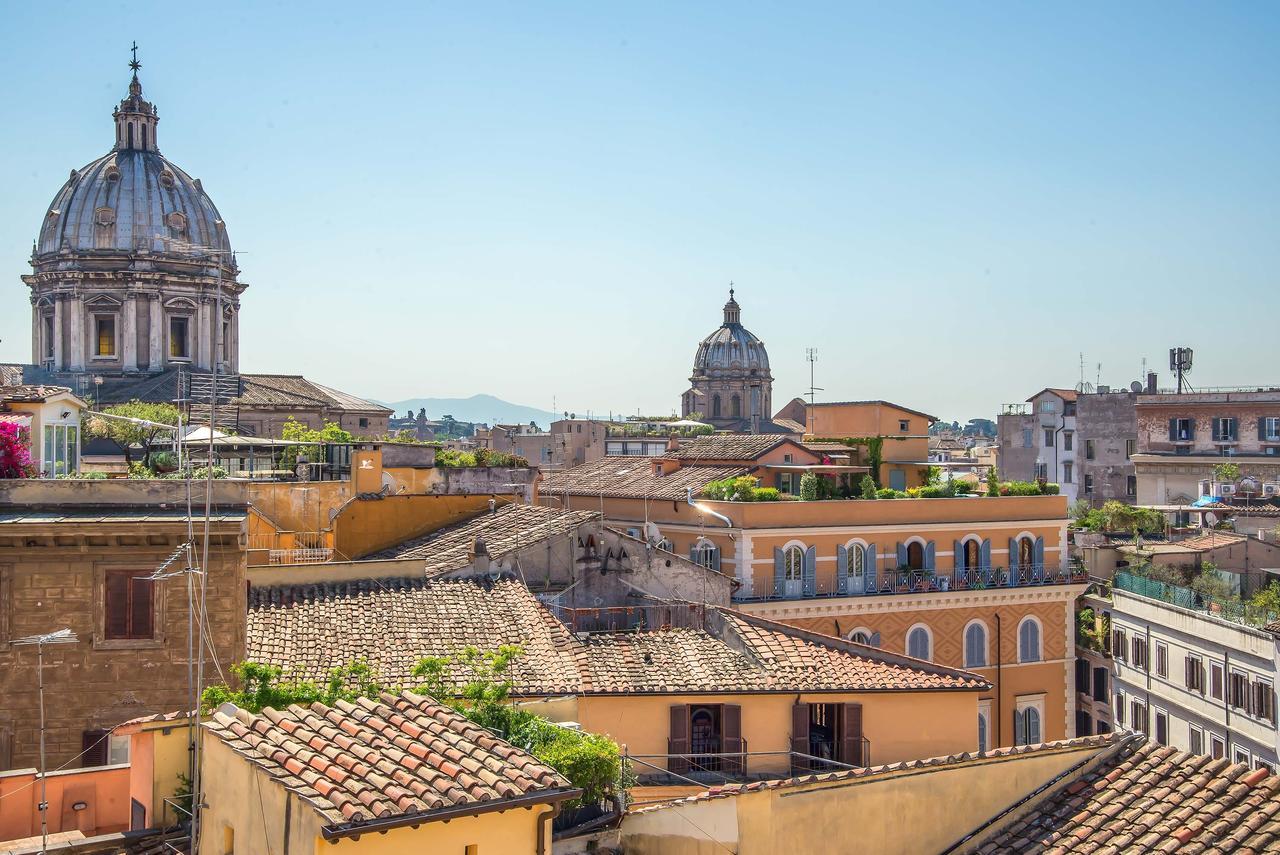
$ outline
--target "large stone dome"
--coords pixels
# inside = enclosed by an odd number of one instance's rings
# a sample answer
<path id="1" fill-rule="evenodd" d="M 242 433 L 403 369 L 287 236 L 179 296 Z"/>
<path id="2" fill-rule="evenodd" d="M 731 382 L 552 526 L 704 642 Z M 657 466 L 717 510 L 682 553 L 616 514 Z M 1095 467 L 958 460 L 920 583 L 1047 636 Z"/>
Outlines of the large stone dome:
<path id="1" fill-rule="evenodd" d="M 42 223 L 36 249 L 38 255 L 66 252 L 75 253 L 163 253 L 174 251 L 189 258 L 190 251 L 178 249 L 190 245 L 213 248 L 223 252 L 231 252 L 227 231 L 214 204 L 198 181 L 154 150 L 117 149 L 74 171 L 52 201 Z"/>
<path id="2" fill-rule="evenodd" d="M 769 369 L 768 355 L 763 342 L 740 323 L 740 308 L 731 291 L 729 300 L 724 307 L 724 323 L 699 343 L 693 366 L 694 375 L 704 374 L 713 376 L 720 373 L 767 373 Z"/>

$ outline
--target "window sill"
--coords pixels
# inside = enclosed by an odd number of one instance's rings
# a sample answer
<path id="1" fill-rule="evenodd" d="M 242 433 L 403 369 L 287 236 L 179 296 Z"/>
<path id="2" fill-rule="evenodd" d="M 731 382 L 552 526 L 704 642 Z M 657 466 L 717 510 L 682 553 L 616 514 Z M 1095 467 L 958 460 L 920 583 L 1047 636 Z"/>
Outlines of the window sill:
<path id="1" fill-rule="evenodd" d="M 161 649 L 166 645 L 163 637 L 140 639 L 110 639 L 95 637 L 93 645 L 94 650 L 134 650 Z"/>

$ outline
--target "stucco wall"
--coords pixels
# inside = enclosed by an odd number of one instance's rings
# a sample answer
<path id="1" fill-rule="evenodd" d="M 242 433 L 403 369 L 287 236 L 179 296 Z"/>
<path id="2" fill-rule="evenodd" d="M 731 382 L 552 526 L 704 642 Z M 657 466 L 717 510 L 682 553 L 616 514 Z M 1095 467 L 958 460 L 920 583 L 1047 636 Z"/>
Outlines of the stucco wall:
<path id="1" fill-rule="evenodd" d="M 126 830 L 129 825 L 129 765 L 118 765 L 87 770 L 75 769 L 53 772 L 48 775 L 46 786 L 48 805 L 47 820 L 49 833 L 78 830 L 89 836 Z M 41 794 L 40 782 L 34 768 L 0 773 L 0 842 L 41 834 L 39 805 Z M 79 811 L 72 808 L 77 802 L 86 806 Z"/>
<path id="2" fill-rule="evenodd" d="M 1130 392 L 1114 392 L 1106 394 L 1080 394 L 1077 399 L 1077 424 L 1075 456 L 1078 474 L 1079 489 L 1077 495 L 1098 507 L 1110 499 L 1133 504 L 1138 496 L 1128 494 L 1128 477 L 1137 474 L 1127 451 L 1129 441 L 1136 443 L 1138 430 L 1135 406 L 1136 395 Z M 1087 495 L 1085 491 L 1086 476 L 1092 476 L 1092 491 Z M 1092 460 L 1087 457 L 1088 440 L 1092 440 L 1094 456 Z"/>
<path id="3" fill-rule="evenodd" d="M 384 495 L 381 499 L 354 499 L 346 503 L 335 515 L 333 523 L 336 557 L 354 560 L 480 513 L 488 508 L 490 495 Z M 509 502 L 509 496 L 496 498 L 500 505 Z"/>

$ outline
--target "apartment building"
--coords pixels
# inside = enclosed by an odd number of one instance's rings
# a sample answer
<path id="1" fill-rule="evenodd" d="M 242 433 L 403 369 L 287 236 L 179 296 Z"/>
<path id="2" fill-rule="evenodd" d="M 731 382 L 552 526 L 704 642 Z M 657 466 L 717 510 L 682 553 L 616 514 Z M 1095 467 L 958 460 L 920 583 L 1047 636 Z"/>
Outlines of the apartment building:
<path id="1" fill-rule="evenodd" d="M 1079 473 L 1077 469 L 1077 391 L 1072 389 L 1047 388 L 1027 399 L 1026 405 L 1008 405 L 998 418 L 999 470 L 1002 478 L 1018 480 L 1043 480 L 1060 484 L 1060 492 L 1072 504 L 1078 496 Z"/>
<path id="2" fill-rule="evenodd" d="M 1263 628 L 1258 616 L 1228 603 L 1209 602 L 1186 589 L 1120 572 L 1114 581 L 1110 609 L 1113 709 L 1116 728 L 1144 732 L 1153 742 L 1274 772 L 1277 761 L 1276 674 L 1276 646 L 1272 634 Z"/>
<path id="3" fill-rule="evenodd" d="M 1255 387 L 1201 392 L 1144 394 L 1136 396 L 1137 454 L 1133 457 L 1137 479 L 1139 505 L 1191 504 L 1199 495 L 1199 481 L 1214 479 L 1214 468 L 1228 458 L 1240 467 L 1242 475 L 1251 476 L 1264 483 L 1280 483 L 1280 388 Z"/>

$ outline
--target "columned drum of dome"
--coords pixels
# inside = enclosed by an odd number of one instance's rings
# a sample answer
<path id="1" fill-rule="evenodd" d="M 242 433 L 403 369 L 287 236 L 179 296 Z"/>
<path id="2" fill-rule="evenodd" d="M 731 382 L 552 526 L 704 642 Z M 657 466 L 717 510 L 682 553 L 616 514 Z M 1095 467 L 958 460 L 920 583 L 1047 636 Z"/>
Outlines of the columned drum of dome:
<path id="1" fill-rule="evenodd" d="M 109 374 L 158 373 L 177 364 L 208 371 L 218 360 L 221 371 L 238 371 L 239 299 L 246 285 L 240 281 L 225 224 L 200 182 L 160 154 L 157 137 L 158 113 L 153 103 L 145 101 L 135 67 L 127 95 L 114 111 L 114 147 L 109 153 L 72 172 L 47 209 L 30 261 L 34 272 L 22 278 L 32 292 L 32 362 L 52 371 Z M 217 317 L 217 288 L 222 288 L 223 317 Z"/>
<path id="2" fill-rule="evenodd" d="M 695 415 L 721 429 L 758 432 L 762 422 L 767 421 L 772 410 L 771 401 L 772 377 L 764 343 L 741 324 L 741 310 L 730 288 L 729 299 L 724 306 L 724 322 L 700 343 L 695 358 L 689 389 L 682 397 L 682 416 L 689 417 Z"/>

